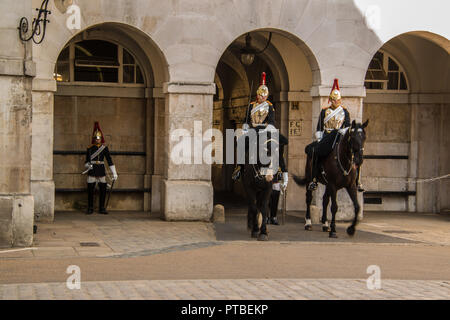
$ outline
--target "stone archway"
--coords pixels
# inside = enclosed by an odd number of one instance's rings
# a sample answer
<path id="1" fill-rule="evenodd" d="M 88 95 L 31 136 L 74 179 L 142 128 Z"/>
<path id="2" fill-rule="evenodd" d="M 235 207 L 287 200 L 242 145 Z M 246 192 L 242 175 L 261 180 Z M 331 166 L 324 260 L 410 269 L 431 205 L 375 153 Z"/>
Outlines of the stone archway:
<path id="1" fill-rule="evenodd" d="M 367 153 L 369 157 L 364 174 L 369 189 L 365 196 L 371 203 L 367 204 L 369 210 L 386 210 L 418 212 L 438 212 L 448 210 L 450 206 L 448 197 L 450 186 L 448 179 L 430 181 L 426 179 L 440 177 L 449 173 L 449 142 L 445 129 L 448 118 L 450 88 L 448 84 L 450 75 L 449 40 L 444 37 L 428 32 L 408 32 L 393 37 L 380 48 L 381 52 L 393 58 L 389 61 L 394 67 L 398 63 L 408 79 L 408 90 L 367 90 L 367 96 L 364 102 L 364 119 L 371 118 L 371 125 L 368 129 L 368 144 Z"/>
<path id="2" fill-rule="evenodd" d="M 32 174 L 32 192 L 35 199 L 35 217 L 42 221 L 53 221 L 54 210 L 80 209 L 75 200 L 80 199 L 84 184 L 79 174 L 81 154 L 89 142 L 86 135 L 91 131 L 94 119 L 99 121 L 109 141 L 112 151 L 116 153 L 115 160 L 122 167 L 121 180 L 116 185 L 118 192 L 115 200 L 111 199 L 111 209 L 149 211 L 153 207 L 159 207 L 159 199 L 153 199 L 159 194 L 159 183 L 163 165 L 161 158 L 164 147 L 164 135 L 158 134 L 164 131 L 164 96 L 162 92 L 163 83 L 167 81 L 168 71 L 163 67 L 167 65 L 161 52 L 147 35 L 131 26 L 119 23 L 104 23 L 87 28 L 71 38 L 69 42 L 61 44 L 61 51 L 72 43 L 86 40 L 97 41 L 105 41 L 116 45 L 119 51 L 132 57 L 134 65 L 139 66 L 142 82 L 133 84 L 125 83 L 120 80 L 116 83 L 102 83 L 76 82 L 72 74 L 68 82 L 52 88 L 56 80 L 37 79 L 33 88 L 33 118 L 39 123 L 47 124 L 33 127 Z M 138 67 L 133 68 L 133 75 L 138 79 Z M 44 64 L 49 67 L 56 65 L 58 54 L 53 64 Z M 124 68 L 119 73 L 118 80 L 122 75 Z M 55 53 L 47 52 L 50 57 Z M 106 121 L 102 124 L 103 116 Z"/>
<path id="3" fill-rule="evenodd" d="M 220 85 L 223 90 L 223 101 L 215 101 L 215 115 L 214 120 L 222 130 L 241 128 L 245 116 L 245 112 L 250 96 L 254 100 L 259 83 L 261 72 L 266 71 L 270 93 L 270 100 L 274 103 L 276 111 L 276 124 L 284 135 L 289 136 L 290 142 L 286 157 L 290 172 L 302 175 L 306 159 L 303 151 L 306 144 L 311 142 L 312 124 L 312 99 L 310 94 L 311 86 L 320 83 L 320 75 L 317 62 L 308 47 L 297 37 L 285 31 L 276 29 L 260 29 L 251 31 L 252 45 L 258 48 L 263 48 L 267 42 L 269 32 L 273 32 L 271 42 L 267 49 L 261 54 L 256 56 L 253 64 L 247 67 L 242 64 L 239 59 L 239 49 L 245 46 L 245 34 L 234 40 L 224 52 L 216 67 L 216 81 L 220 80 Z M 244 193 L 240 183 L 232 183 L 231 174 L 234 165 L 228 165 L 230 170 L 213 171 L 213 182 L 219 180 L 225 187 L 214 185 L 215 190 L 224 190 L 228 191 L 228 196 L 223 196 L 223 201 L 243 197 Z M 289 210 L 300 210 L 304 208 L 304 191 L 292 183 L 289 187 L 287 206 Z M 217 179 L 218 173 L 226 176 Z M 219 119 L 220 115 L 224 120 Z"/>

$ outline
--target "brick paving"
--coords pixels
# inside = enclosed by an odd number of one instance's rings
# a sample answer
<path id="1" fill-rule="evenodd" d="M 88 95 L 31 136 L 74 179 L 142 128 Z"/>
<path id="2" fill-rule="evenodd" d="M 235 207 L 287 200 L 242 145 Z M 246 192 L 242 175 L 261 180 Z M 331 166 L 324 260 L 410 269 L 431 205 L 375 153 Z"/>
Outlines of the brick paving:
<path id="1" fill-rule="evenodd" d="M 411 299 L 418 300 L 427 299 L 446 300 L 450 299 L 450 281 L 396 280 L 382 280 L 380 289 L 368 290 L 366 280 L 344 279 L 228 279 L 223 280 L 150 280 L 128 281 L 81 282 L 81 289 L 68 289 L 65 283 L 6 284 L 8 285 L 0 285 L 0 300 L 45 300 L 49 299 L 72 300 L 107 300 L 111 299 L 128 300 L 138 300 L 142 299 L 155 300 L 266 300 L 306 300 L 310 299 L 319 300 L 325 299 L 342 300 L 354 299 L 358 300 L 371 299 L 391 299 L 398 300 Z"/>

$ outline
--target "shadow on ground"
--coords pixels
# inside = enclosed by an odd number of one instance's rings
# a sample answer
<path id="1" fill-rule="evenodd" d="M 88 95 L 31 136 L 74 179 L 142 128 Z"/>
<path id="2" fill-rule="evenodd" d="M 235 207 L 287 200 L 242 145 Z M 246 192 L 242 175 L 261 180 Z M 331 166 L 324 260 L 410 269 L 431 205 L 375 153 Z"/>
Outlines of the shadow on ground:
<path id="1" fill-rule="evenodd" d="M 292 215 L 287 215 L 286 220 L 283 226 L 280 220 L 280 225 L 268 225 L 269 237 L 269 241 L 291 241 L 314 242 L 338 242 L 361 243 L 419 243 L 416 241 L 412 241 L 396 237 L 379 234 L 365 231 L 357 230 L 355 235 L 351 237 L 346 234 L 346 229 L 351 223 L 337 223 L 337 229 L 338 239 L 330 239 L 327 232 L 322 232 L 322 225 L 313 225 L 313 231 L 308 231 L 304 230 L 304 218 L 300 218 Z M 247 230 L 247 218 L 245 214 L 228 214 L 226 217 L 226 223 L 215 223 L 216 237 L 218 241 L 242 241 L 255 240 L 250 237 L 250 231 Z"/>

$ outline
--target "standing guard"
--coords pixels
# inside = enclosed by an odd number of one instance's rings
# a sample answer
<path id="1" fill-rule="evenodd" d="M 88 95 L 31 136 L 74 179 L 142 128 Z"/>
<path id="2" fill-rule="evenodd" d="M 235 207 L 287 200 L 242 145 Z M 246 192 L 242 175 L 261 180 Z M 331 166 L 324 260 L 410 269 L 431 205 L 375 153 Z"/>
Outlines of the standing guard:
<path id="1" fill-rule="evenodd" d="M 107 187 L 106 176 L 106 171 L 104 161 L 105 157 L 109 167 L 113 175 L 112 180 L 117 180 L 118 176 L 108 148 L 105 144 L 104 136 L 101 130 L 98 122 L 95 122 L 92 138 L 92 144 L 87 148 L 85 166 L 88 172 L 87 184 L 88 188 L 88 207 L 87 214 L 92 214 L 94 210 L 93 209 L 95 184 L 98 183 L 100 192 L 99 201 L 99 214 L 108 214 L 105 207 L 106 191 Z"/>
<path id="2" fill-rule="evenodd" d="M 272 192 L 269 204 L 270 212 L 270 217 L 267 217 L 267 222 L 275 225 L 279 225 L 278 218 L 277 219 L 278 205 L 281 192 L 286 192 L 288 183 L 288 173 L 284 159 L 284 146 L 288 144 L 288 139 L 284 135 L 280 134 L 279 137 L 279 168 L 277 173 L 274 177 L 272 188 Z"/>
<path id="3" fill-rule="evenodd" d="M 317 140 L 306 147 L 304 152 L 308 154 L 307 161 L 307 168 L 311 168 L 311 172 L 306 172 L 307 175 L 311 175 L 310 177 L 312 182 L 308 185 L 308 190 L 315 190 L 317 187 L 317 178 L 319 174 L 319 163 L 322 158 L 327 156 L 333 149 L 341 135 L 343 136 L 350 125 L 350 115 L 346 107 L 342 105 L 340 89 L 339 88 L 338 79 L 335 79 L 329 98 L 330 106 L 322 108 L 317 125 L 317 131 L 315 135 Z M 358 165 L 357 172 L 357 185 L 360 192 L 364 191 L 360 182 L 360 168 Z"/>

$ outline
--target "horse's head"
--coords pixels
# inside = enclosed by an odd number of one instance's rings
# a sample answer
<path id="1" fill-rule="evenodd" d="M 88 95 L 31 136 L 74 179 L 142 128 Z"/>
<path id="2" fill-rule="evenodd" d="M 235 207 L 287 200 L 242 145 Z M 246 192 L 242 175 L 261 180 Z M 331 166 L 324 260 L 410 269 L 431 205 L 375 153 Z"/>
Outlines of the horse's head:
<path id="1" fill-rule="evenodd" d="M 363 159 L 364 145 L 366 139 L 366 135 L 365 128 L 367 127 L 369 120 L 368 120 L 362 124 L 356 123 L 354 119 L 349 130 L 349 142 L 351 151 L 354 158 L 355 164 L 359 166 L 363 163 Z"/>

